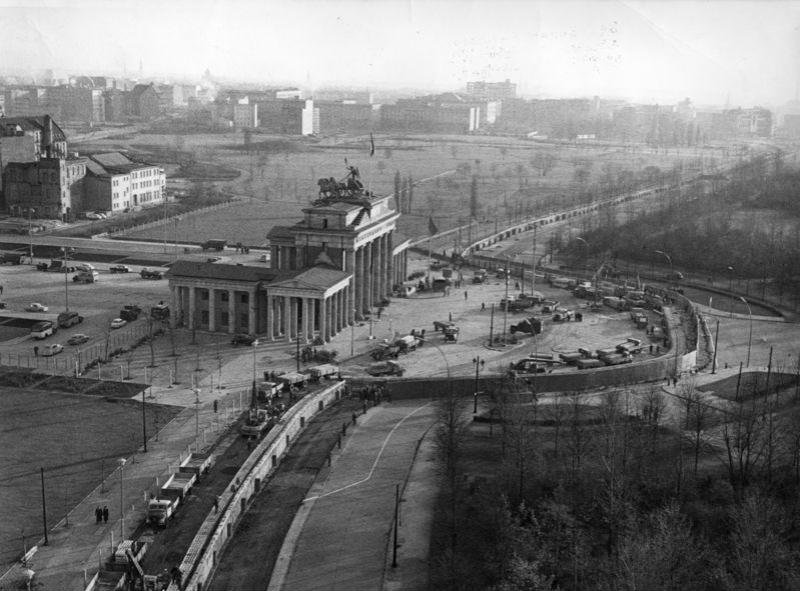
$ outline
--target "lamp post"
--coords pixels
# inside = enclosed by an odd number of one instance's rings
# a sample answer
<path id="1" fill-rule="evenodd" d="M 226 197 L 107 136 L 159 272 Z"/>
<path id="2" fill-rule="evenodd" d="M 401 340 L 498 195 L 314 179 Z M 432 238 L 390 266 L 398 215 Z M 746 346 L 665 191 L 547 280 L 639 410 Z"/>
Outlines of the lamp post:
<path id="1" fill-rule="evenodd" d="M 471 361 L 475 364 L 475 381 L 474 394 L 473 415 L 477 415 L 477 408 L 479 388 L 479 372 L 481 367 L 485 365 L 485 360 L 480 358 L 480 356 L 478 356 Z"/>
<path id="2" fill-rule="evenodd" d="M 69 313 L 68 288 L 68 273 L 66 272 L 67 264 L 67 246 L 62 247 L 64 272 L 65 294 L 65 311 Z"/>
<path id="3" fill-rule="evenodd" d="M 120 475 L 120 517 L 121 515 L 120 524 L 121 529 L 120 536 L 120 541 L 124 540 L 125 535 L 124 528 L 124 498 L 123 477 L 123 473 L 124 467 L 126 463 L 126 458 L 120 458 L 118 461 L 120 469 L 119 471 Z"/>
<path id="4" fill-rule="evenodd" d="M 196 425 L 195 444 L 196 451 L 198 451 L 199 433 L 199 406 L 200 402 L 199 398 L 200 388 L 194 388 L 193 391 L 195 394 L 195 421 Z"/>
<path id="5" fill-rule="evenodd" d="M 730 306 L 730 312 L 729 310 L 730 317 L 733 317 L 733 310 L 734 298 L 732 290 L 732 284 L 733 274 L 735 271 L 734 267 L 728 266 L 726 269 L 730 271 L 729 280 L 729 284 Z"/>
<path id="6" fill-rule="evenodd" d="M 255 339 L 252 344 L 253 354 L 253 367 L 252 394 L 253 400 L 257 395 L 257 386 L 256 381 L 257 383 L 256 370 L 256 348 L 259 343 L 258 339 Z M 299 334 L 298 337 L 299 340 Z"/>
<path id="7" fill-rule="evenodd" d="M 750 358 L 751 354 L 752 334 L 752 315 L 751 308 L 748 302 L 745 298 L 740 296 L 740 300 L 748 307 L 749 323 L 748 349 L 747 354 L 746 367 L 749 367 Z"/>
<path id="8" fill-rule="evenodd" d="M 355 315 L 357 311 L 354 307 L 353 311 L 354 315 L 354 319 L 350 326 L 351 326 L 350 351 L 350 356 L 353 357 L 354 355 L 354 337 L 355 319 Z"/>
<path id="9" fill-rule="evenodd" d="M 508 258 L 506 267 L 504 271 L 505 279 L 505 303 L 504 307 L 503 330 L 503 346 L 507 345 L 506 344 L 507 338 L 506 332 L 507 326 L 507 319 L 509 304 L 508 300 L 509 294 L 509 277 L 510 271 L 508 267 Z"/>

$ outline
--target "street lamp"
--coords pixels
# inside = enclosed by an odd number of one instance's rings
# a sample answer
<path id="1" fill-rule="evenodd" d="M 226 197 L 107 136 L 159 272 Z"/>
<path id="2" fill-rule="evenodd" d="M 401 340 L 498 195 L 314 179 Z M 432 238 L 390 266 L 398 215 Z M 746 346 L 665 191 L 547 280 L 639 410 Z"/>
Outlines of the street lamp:
<path id="1" fill-rule="evenodd" d="M 752 315 L 751 308 L 748 302 L 745 298 L 740 296 L 740 300 L 748 307 L 749 323 L 748 349 L 747 355 L 746 367 L 749 367 L 750 357 L 751 353 L 752 335 Z"/>
<path id="2" fill-rule="evenodd" d="M 481 367 L 485 365 L 485 360 L 480 358 L 480 356 L 478 356 L 471 361 L 475 364 L 475 381 L 474 394 L 473 415 L 477 415 L 477 408 L 479 388 L 479 372 Z"/>
<path id="3" fill-rule="evenodd" d="M 509 300 L 508 302 L 509 294 L 509 279 L 510 271 L 508 267 L 509 260 L 506 258 L 507 263 L 506 267 L 504 271 L 505 279 L 505 303 L 504 308 L 503 331 L 503 346 L 505 346 L 507 341 L 506 329 L 507 327 L 507 317 L 509 305 Z"/>
<path id="4" fill-rule="evenodd" d="M 36 208 L 28 208 L 29 230 L 29 239 L 30 241 L 29 252 L 31 264 L 33 264 L 33 243 L 32 220 L 32 214 L 36 212 Z"/>
<path id="5" fill-rule="evenodd" d="M 195 446 L 196 451 L 199 451 L 198 445 L 199 443 L 199 406 L 200 402 L 199 398 L 200 390 L 199 388 L 194 388 L 193 391 L 195 394 L 195 421 L 196 425 Z"/>
<path id="6" fill-rule="evenodd" d="M 121 515 L 120 524 L 121 529 L 120 538 L 121 541 L 125 539 L 124 522 L 124 500 L 123 477 L 123 470 L 126 463 L 126 458 L 119 458 L 118 463 L 119 463 L 120 485 L 120 517 Z"/>
<path id="7" fill-rule="evenodd" d="M 252 342 L 253 358 L 253 372 L 252 389 L 253 405 L 257 395 L 257 389 L 256 380 L 257 382 L 256 373 L 256 348 L 259 343 L 258 338 Z M 298 339 L 299 341 L 299 334 Z"/>

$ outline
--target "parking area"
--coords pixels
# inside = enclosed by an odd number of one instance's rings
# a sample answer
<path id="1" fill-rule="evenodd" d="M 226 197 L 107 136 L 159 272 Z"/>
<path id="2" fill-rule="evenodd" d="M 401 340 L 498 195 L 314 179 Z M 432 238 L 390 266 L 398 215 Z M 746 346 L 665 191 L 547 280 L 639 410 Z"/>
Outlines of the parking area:
<path id="1" fill-rule="evenodd" d="M 166 280 L 145 280 L 138 274 L 142 267 L 130 266 L 130 273 L 113 273 L 109 270 L 115 263 L 93 263 L 97 272 L 96 281 L 92 283 L 76 282 L 72 280 L 76 273 L 64 273 L 60 271 L 40 271 L 29 265 L 4 265 L 0 267 L 0 283 L 3 287 L 0 299 L 6 306 L 0 312 L 0 353 L 31 354 L 34 346 L 52 343 L 61 343 L 69 351 L 68 338 L 77 333 L 86 334 L 90 339 L 84 346 L 103 343 L 113 334 L 116 341 L 124 341 L 124 335 L 131 325 L 116 329 L 111 329 L 111 321 L 120 316 L 120 309 L 127 304 L 136 304 L 145 310 L 163 300 L 168 300 L 168 284 Z M 21 313 L 32 303 L 41 303 L 49 309 L 42 319 L 49 318 L 68 309 L 77 312 L 84 321 L 67 328 L 60 328 L 56 334 L 41 340 L 31 338 L 30 329 L 39 320 L 35 318 L 24 319 L 3 317 L 3 313 Z M 145 322 L 142 316 L 132 324 Z M 69 261 L 72 267 L 82 261 Z"/>

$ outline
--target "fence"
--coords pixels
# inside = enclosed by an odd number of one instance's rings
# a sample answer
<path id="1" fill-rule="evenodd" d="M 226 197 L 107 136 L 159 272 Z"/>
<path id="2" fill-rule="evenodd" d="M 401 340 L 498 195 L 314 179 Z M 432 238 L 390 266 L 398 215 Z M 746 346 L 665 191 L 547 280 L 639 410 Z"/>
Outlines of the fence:
<path id="1" fill-rule="evenodd" d="M 165 225 L 171 223 L 172 218 L 160 218 L 153 221 L 140 224 L 113 232 L 104 233 L 104 237 L 118 238 L 127 236 L 129 234 Z M 179 217 L 184 217 L 201 214 L 229 207 L 237 202 L 237 199 L 228 201 L 181 213 Z"/>
<path id="2" fill-rule="evenodd" d="M 341 397 L 345 382 L 338 382 L 329 387 L 300 401 L 287 412 L 278 425 L 259 445 L 238 471 L 233 483 L 220 497 L 220 512 L 208 515 L 195 536 L 180 566 L 181 571 L 186 574 L 184 589 L 202 589 L 213 573 L 218 558 L 232 534 L 238 521 L 258 492 L 266 478 L 272 474 L 293 440 L 305 427 L 310 418 Z M 172 582 L 169 591 L 179 591 L 178 586 Z"/>

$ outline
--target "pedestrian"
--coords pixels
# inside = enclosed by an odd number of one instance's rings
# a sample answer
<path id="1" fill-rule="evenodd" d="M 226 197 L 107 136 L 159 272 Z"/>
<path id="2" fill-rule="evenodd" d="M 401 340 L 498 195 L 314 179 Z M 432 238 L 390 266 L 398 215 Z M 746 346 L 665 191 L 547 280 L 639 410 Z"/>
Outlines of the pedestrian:
<path id="1" fill-rule="evenodd" d="M 464 295 L 465 302 L 468 298 L 468 291 L 465 290 Z"/>
<path id="2" fill-rule="evenodd" d="M 101 523 L 102 519 L 102 510 L 98 505 L 95 510 L 96 523 Z"/>
<path id="3" fill-rule="evenodd" d="M 485 302 L 482 302 L 481 307 L 481 311 L 485 311 Z"/>
<path id="4" fill-rule="evenodd" d="M 39 352 L 39 348 L 38 346 L 34 346 L 33 350 L 36 357 L 38 357 Z"/>
<path id="5" fill-rule="evenodd" d="M 3 291 L 3 287 L 4 286 L 0 285 L 0 295 L 2 295 Z"/>
<path id="6" fill-rule="evenodd" d="M 102 513 L 103 521 L 107 523 L 109 515 L 109 511 L 107 506 L 104 506 L 102 510 Z"/>
<path id="7" fill-rule="evenodd" d="M 214 499 L 214 512 L 217 513 L 219 508 L 219 499 L 220 498 L 216 497 Z"/>
<path id="8" fill-rule="evenodd" d="M 653 346 L 651 343 L 649 346 L 649 353 L 652 354 L 653 352 Z"/>
<path id="9" fill-rule="evenodd" d="M 676 386 L 677 385 L 678 379 L 677 377 L 673 377 L 673 386 Z"/>
<path id="10" fill-rule="evenodd" d="M 218 400 L 215 399 L 213 402 L 213 409 L 214 413 L 217 413 L 218 411 Z"/>
<path id="11" fill-rule="evenodd" d="M 515 290 L 519 290 L 520 288 L 518 280 L 516 283 L 515 281 Z"/>
<path id="12" fill-rule="evenodd" d="M 355 425 L 357 421 L 357 417 L 355 412 L 353 412 L 352 415 L 352 423 Z"/>

